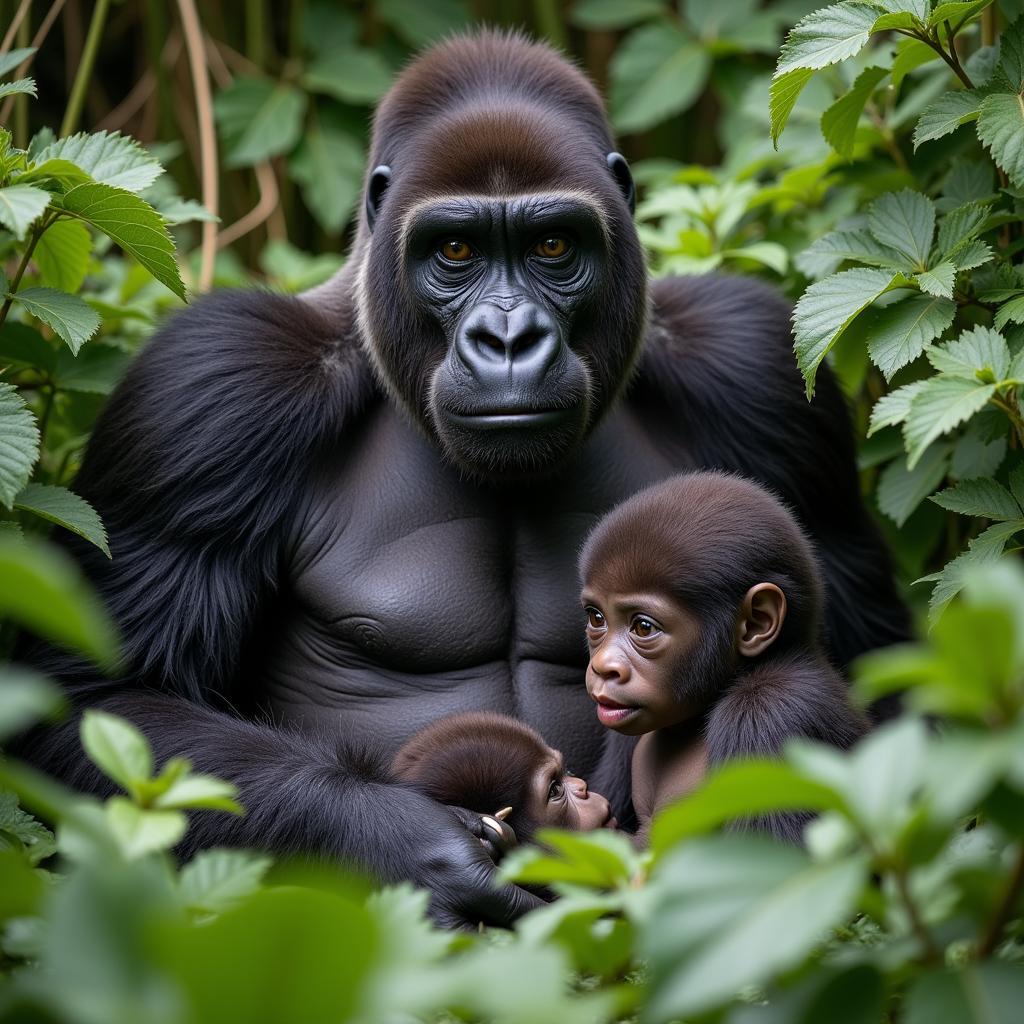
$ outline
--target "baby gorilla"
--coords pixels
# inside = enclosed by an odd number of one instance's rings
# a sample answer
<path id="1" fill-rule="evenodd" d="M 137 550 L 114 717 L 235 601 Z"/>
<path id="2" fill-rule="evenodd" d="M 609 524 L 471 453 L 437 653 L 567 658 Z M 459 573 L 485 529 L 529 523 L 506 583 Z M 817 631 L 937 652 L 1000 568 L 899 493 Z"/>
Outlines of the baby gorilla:
<path id="1" fill-rule="evenodd" d="M 704 472 L 670 478 L 633 496 L 603 517 L 589 537 L 581 555 L 582 596 L 590 654 L 586 684 L 602 725 L 628 735 L 642 735 L 633 755 L 631 790 L 643 841 L 654 812 L 696 787 L 712 766 L 740 756 L 776 755 L 789 737 L 804 736 L 847 749 L 868 729 L 867 719 L 849 703 L 844 681 L 829 664 L 822 647 L 823 588 L 813 549 L 792 515 L 776 498 L 752 482 L 722 473 Z M 770 814 L 751 823 L 779 837 L 800 843 L 807 813 Z"/>
<path id="2" fill-rule="evenodd" d="M 478 835 L 500 849 L 509 838 L 529 841 L 539 827 L 553 827 L 577 830 L 616 827 L 607 799 L 589 790 L 585 781 L 565 771 L 561 754 L 547 745 L 535 730 L 512 718 L 500 714 L 473 712 L 443 718 L 418 731 L 397 751 L 391 768 L 396 776 L 441 803 L 483 815 L 492 834 L 479 830 Z M 503 842 L 497 838 L 495 817 L 498 813 L 515 833 Z"/>

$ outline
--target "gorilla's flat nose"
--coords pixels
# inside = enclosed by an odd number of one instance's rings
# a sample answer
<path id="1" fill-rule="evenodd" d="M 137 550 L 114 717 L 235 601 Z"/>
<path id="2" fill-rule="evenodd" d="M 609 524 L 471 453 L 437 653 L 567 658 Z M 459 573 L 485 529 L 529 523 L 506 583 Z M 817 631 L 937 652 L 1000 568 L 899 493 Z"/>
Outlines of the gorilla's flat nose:
<path id="1" fill-rule="evenodd" d="M 552 318 L 537 303 L 523 302 L 507 311 L 489 303 L 482 303 L 470 312 L 458 333 L 456 348 L 460 359 L 475 373 L 493 374 L 496 370 L 502 373 L 528 374 L 545 372 L 558 355 L 559 345 L 558 331 Z"/>

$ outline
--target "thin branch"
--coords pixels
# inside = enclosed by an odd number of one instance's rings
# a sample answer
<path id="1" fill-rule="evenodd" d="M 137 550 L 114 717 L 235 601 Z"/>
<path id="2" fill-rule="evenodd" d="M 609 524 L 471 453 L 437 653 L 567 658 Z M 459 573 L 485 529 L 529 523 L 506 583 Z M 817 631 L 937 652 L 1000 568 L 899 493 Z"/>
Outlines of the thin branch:
<path id="1" fill-rule="evenodd" d="M 203 206 L 216 217 L 219 209 L 217 148 L 213 117 L 212 103 L 203 35 L 194 0 L 176 0 L 183 29 L 195 95 L 200 141 L 202 196 Z M 200 291 L 208 291 L 212 285 L 217 244 L 217 221 L 209 221 L 202 224 L 201 267 L 198 285 Z"/>
<path id="2" fill-rule="evenodd" d="M 241 238 L 268 220 L 273 214 L 278 205 L 279 193 L 276 177 L 270 162 L 265 162 L 255 166 L 254 170 L 259 192 L 257 204 L 246 214 L 229 226 L 223 229 L 220 233 L 217 245 L 218 249 L 224 248 Z"/>
<path id="3" fill-rule="evenodd" d="M 1013 913 L 1015 905 L 1024 885 L 1024 845 L 1019 850 L 1008 885 L 1000 904 L 989 923 L 978 948 L 978 958 L 982 959 L 992 955 L 999 943 L 1006 923 Z"/>
<path id="4" fill-rule="evenodd" d="M 37 50 L 41 47 L 58 15 L 64 7 L 65 0 L 54 0 L 31 41 L 30 47 Z M 10 95 L 0 109 L 0 124 L 4 124 L 8 121 L 11 109 L 16 97 Z M 33 61 L 35 54 L 30 54 L 14 72 L 14 78 L 24 77 Z"/>
<path id="5" fill-rule="evenodd" d="M 915 38 L 924 43 L 936 52 L 951 69 L 968 89 L 974 89 L 974 84 L 960 64 L 958 58 L 954 60 L 945 50 L 938 39 L 931 34 L 911 33 L 903 33 L 910 34 Z"/>
<path id="6" fill-rule="evenodd" d="M 84 104 L 85 96 L 92 74 L 109 7 L 110 0 L 96 0 L 85 43 L 60 131 L 61 138 L 70 135 L 76 130 Z"/>
<path id="7" fill-rule="evenodd" d="M 22 0 L 6 32 L 0 45 L 0 55 L 7 53 L 10 49 L 22 21 L 28 12 L 31 6 L 31 0 Z"/>
<path id="8" fill-rule="evenodd" d="M 46 217 L 31 233 L 28 244 L 24 252 L 14 277 L 10 284 L 8 295 L 0 309 L 0 327 L 4 324 L 23 276 L 28 266 L 35 247 L 39 239 L 56 218 L 55 214 Z"/>
<path id="9" fill-rule="evenodd" d="M 930 932 L 919 915 L 916 904 L 910 892 L 905 871 L 901 868 L 892 872 L 901 900 L 906 911 L 913 931 L 921 944 L 926 962 L 934 964 L 942 964 L 942 955 Z"/>

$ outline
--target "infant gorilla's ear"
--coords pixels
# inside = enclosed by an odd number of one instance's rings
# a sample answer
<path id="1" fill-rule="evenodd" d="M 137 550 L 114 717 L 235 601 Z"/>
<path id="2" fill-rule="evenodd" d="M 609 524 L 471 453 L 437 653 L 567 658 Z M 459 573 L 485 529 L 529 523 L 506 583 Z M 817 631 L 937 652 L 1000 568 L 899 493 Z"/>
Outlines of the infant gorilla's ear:
<path id="1" fill-rule="evenodd" d="M 742 600 L 736 630 L 738 653 L 745 657 L 757 657 L 769 648 L 779 635 L 786 617 L 787 605 L 785 594 L 777 585 L 769 583 L 759 583 L 749 589 Z"/>

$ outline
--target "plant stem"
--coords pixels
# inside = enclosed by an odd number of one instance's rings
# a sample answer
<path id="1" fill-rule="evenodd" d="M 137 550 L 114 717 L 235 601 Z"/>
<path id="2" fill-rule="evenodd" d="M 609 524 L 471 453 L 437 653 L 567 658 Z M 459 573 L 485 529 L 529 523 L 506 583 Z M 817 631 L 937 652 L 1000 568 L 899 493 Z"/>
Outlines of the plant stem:
<path id="1" fill-rule="evenodd" d="M 94 9 L 79 65 L 60 131 L 62 137 L 71 134 L 77 129 L 83 106 L 87 88 L 92 75 L 109 6 L 110 0 L 96 0 L 96 5 Z"/>
<path id="2" fill-rule="evenodd" d="M 978 958 L 982 959 L 991 956 L 998 944 L 1005 924 L 1012 914 L 1015 904 L 1024 884 L 1024 845 L 1018 851 L 1014 866 L 1002 900 L 987 927 L 978 947 Z"/>
<path id="3" fill-rule="evenodd" d="M 951 65 L 965 83 L 969 83 L 971 81 L 964 70 L 960 61 L 959 55 L 956 48 L 954 38 L 955 34 L 948 19 L 944 23 L 947 35 L 947 43 L 949 50 Z M 974 86 L 968 85 L 968 89 Z"/>
<path id="4" fill-rule="evenodd" d="M 3 325 L 13 302 L 14 295 L 17 291 L 18 287 L 28 265 L 35 247 L 39 239 L 56 217 L 49 217 L 38 227 L 33 230 L 21 261 L 17 269 L 15 276 L 10 285 L 9 293 L 0 309 L 0 328 Z"/>
<path id="5" fill-rule="evenodd" d="M 999 395 L 993 395 L 988 401 L 1001 410 L 1009 418 L 1017 436 L 1019 446 L 1024 446 L 1024 417 L 1016 406 L 1012 400 L 1008 400 Z"/>
<path id="6" fill-rule="evenodd" d="M 965 86 L 969 89 L 974 89 L 974 84 L 961 65 L 958 58 L 951 57 L 943 47 L 937 37 L 930 34 L 913 33 L 914 37 L 924 43 L 936 52 L 953 71 Z"/>
<path id="7" fill-rule="evenodd" d="M 925 961 L 932 964 L 941 964 L 943 960 L 941 953 L 920 916 L 913 898 L 910 892 L 905 871 L 901 867 L 894 870 L 893 874 L 900 897 L 908 916 L 912 928 L 922 947 Z"/>

